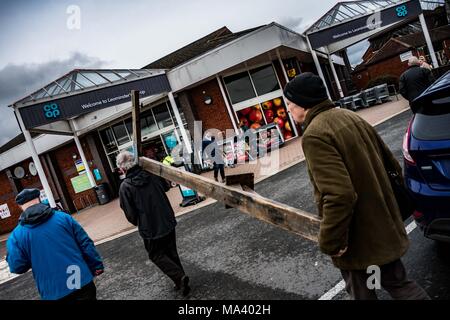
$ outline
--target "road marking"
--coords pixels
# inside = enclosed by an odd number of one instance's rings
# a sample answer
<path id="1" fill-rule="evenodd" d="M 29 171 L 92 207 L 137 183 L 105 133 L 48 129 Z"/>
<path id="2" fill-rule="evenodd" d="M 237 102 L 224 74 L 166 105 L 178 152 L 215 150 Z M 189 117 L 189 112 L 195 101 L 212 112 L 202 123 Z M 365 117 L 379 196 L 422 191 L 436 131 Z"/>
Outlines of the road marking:
<path id="1" fill-rule="evenodd" d="M 407 108 L 403 109 L 402 110 L 391 115 L 386 117 L 372 125 L 374 127 L 378 126 L 378 125 L 387 121 L 409 110 L 410 110 L 409 105 Z"/>
<path id="2" fill-rule="evenodd" d="M 343 290 L 345 289 L 345 282 L 346 281 L 342 280 L 330 290 L 320 297 L 318 300 L 331 300 Z M 410 234 L 417 226 L 414 220 L 405 228 L 408 234 Z"/>

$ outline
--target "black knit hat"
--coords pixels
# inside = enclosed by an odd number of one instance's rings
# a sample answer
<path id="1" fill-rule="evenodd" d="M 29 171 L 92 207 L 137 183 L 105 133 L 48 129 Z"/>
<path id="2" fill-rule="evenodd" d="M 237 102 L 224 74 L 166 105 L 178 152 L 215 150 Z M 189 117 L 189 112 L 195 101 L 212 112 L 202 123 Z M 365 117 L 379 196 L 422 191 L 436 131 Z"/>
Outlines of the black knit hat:
<path id="1" fill-rule="evenodd" d="M 286 85 L 284 89 L 284 94 L 286 98 L 300 107 L 307 109 L 311 108 L 316 105 L 328 99 L 327 91 L 321 78 L 314 74 L 309 72 L 305 72 L 297 76 L 288 83 Z"/>
<path id="2" fill-rule="evenodd" d="M 40 197 L 40 190 L 38 189 L 24 189 L 16 196 L 15 200 L 17 204 L 22 205 L 30 201 Z"/>

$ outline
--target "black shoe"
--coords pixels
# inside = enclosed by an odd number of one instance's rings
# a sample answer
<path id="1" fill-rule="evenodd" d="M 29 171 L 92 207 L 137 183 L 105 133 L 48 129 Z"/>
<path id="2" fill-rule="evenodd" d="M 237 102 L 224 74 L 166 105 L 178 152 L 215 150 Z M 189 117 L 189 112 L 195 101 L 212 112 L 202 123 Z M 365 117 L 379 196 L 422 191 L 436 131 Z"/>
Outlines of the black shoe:
<path id="1" fill-rule="evenodd" d="M 189 285 L 189 277 L 187 276 L 183 276 L 181 280 L 181 286 L 180 288 L 182 292 L 182 295 L 185 297 L 190 293 L 191 289 Z"/>

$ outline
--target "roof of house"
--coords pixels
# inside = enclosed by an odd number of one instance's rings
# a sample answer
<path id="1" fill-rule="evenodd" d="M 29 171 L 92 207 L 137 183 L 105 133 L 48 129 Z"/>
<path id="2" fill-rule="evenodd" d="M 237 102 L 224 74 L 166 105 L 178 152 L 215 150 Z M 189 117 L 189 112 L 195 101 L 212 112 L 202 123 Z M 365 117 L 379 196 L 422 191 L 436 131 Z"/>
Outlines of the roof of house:
<path id="1" fill-rule="evenodd" d="M 227 27 L 223 27 L 209 34 L 204 37 L 193 42 L 163 57 L 145 66 L 144 69 L 171 69 L 207 52 L 222 45 L 245 35 L 265 26 L 259 26 L 259 27 L 248 29 L 235 33 L 231 32 Z"/>
<path id="2" fill-rule="evenodd" d="M 368 59 L 365 63 L 366 66 L 374 64 L 380 61 L 384 60 L 402 53 L 406 51 L 412 47 L 409 44 L 405 43 L 397 38 L 392 38 L 382 46 L 372 57 Z"/>
<path id="3" fill-rule="evenodd" d="M 387 42 L 369 59 L 363 64 L 367 65 L 371 65 L 384 60 L 402 53 L 409 49 L 414 48 L 420 47 L 426 45 L 426 41 L 424 36 L 422 32 L 416 33 L 394 38 L 392 38 Z M 450 39 L 450 25 L 446 25 L 434 29 L 430 31 L 430 35 L 432 42 L 442 41 L 446 39 Z"/>

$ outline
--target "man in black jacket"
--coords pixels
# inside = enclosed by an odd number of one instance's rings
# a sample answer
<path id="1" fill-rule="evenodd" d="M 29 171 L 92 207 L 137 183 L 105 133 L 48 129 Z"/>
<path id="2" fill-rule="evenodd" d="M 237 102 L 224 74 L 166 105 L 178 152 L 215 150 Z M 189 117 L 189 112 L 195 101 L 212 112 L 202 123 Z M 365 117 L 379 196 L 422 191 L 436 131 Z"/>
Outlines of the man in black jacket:
<path id="1" fill-rule="evenodd" d="M 185 274 L 177 252 L 175 229 L 177 223 L 175 217 L 174 212 L 165 193 L 171 188 L 167 181 L 144 170 L 140 166 L 135 164 L 135 159 L 133 154 L 127 151 L 122 151 L 117 157 L 116 163 L 119 169 L 126 173 L 126 177 L 120 187 L 119 195 L 120 199 L 120 205 L 130 223 L 137 226 L 151 261 L 157 265 L 175 284 L 175 290 L 181 290 L 183 296 L 187 296 L 190 292 L 189 279 Z"/>
<path id="2" fill-rule="evenodd" d="M 434 78 L 432 73 L 429 69 L 420 67 L 420 62 L 417 57 L 413 56 L 408 60 L 408 64 L 409 68 L 401 75 L 399 82 L 399 90 L 402 96 L 410 102 L 410 103 L 416 98 L 420 95 L 434 82 Z"/>

